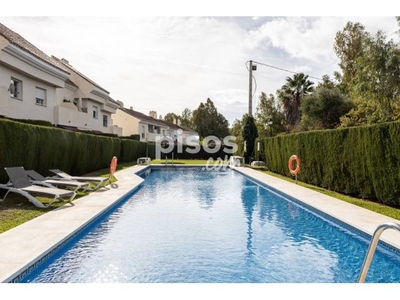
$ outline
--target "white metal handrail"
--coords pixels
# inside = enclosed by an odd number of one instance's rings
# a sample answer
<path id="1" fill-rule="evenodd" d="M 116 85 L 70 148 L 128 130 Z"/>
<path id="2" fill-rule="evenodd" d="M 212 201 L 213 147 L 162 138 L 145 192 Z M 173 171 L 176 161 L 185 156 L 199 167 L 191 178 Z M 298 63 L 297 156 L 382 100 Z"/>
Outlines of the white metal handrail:
<path id="1" fill-rule="evenodd" d="M 375 231 L 372 237 L 372 239 L 367 252 L 358 280 L 358 283 L 364 283 L 366 277 L 373 257 L 378 243 L 381 235 L 386 229 L 394 229 L 400 232 L 400 224 L 390 222 L 388 223 L 384 223 L 378 226 Z"/>

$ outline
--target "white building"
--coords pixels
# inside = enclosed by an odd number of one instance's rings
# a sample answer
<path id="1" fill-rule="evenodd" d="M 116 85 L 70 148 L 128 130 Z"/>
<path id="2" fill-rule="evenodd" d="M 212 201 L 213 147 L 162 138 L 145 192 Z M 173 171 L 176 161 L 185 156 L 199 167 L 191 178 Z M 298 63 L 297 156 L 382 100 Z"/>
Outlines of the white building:
<path id="1" fill-rule="evenodd" d="M 157 113 L 154 111 L 150 111 L 149 115 L 136 111 L 131 108 L 130 109 L 124 108 L 122 102 L 118 101 L 120 108 L 112 115 L 113 123 L 122 129 L 122 136 L 140 135 L 140 141 L 149 141 L 154 142 L 157 137 L 169 137 L 175 141 L 181 141 L 185 144 L 188 137 L 194 137 L 194 140 L 199 140 L 199 136 L 197 132 L 191 129 L 168 122 L 161 119 L 157 119 Z"/>
<path id="2" fill-rule="evenodd" d="M 132 108 L 130 109 L 124 108 L 122 103 L 120 102 L 120 107 L 112 117 L 113 123 L 122 129 L 122 136 L 140 135 L 140 141 L 147 141 L 154 142 L 157 137 L 168 136 L 170 135 L 168 131 L 169 127 L 158 119 L 133 110 Z"/>
<path id="3" fill-rule="evenodd" d="M 64 59 L 59 59 L 53 56 L 53 59 L 59 62 L 70 74 L 69 78 L 66 82 L 64 89 L 58 89 L 56 93 L 56 100 L 58 104 L 55 110 L 55 123 L 62 126 L 72 126 L 82 130 L 89 130 L 120 135 L 122 135 L 122 129 L 113 125 L 111 115 L 114 114 L 120 105 L 109 96 L 109 92 L 70 65 L 68 61 Z"/>
<path id="4" fill-rule="evenodd" d="M 76 70 L 66 61 L 50 57 L 22 37 L 0 23 L 0 116 L 16 119 L 45 120 L 57 126 L 73 129 L 82 129 L 96 132 L 111 133 L 121 135 L 122 129 L 112 125 L 111 116 L 119 106 L 117 102 L 111 99 L 107 91 Z"/>
<path id="5" fill-rule="evenodd" d="M 54 110 L 57 105 L 56 98 L 56 89 L 63 89 L 70 74 L 59 64 L 23 38 L 0 23 L 0 115 L 5 117 L 19 119 L 33 119 L 49 121 L 54 124 Z"/>

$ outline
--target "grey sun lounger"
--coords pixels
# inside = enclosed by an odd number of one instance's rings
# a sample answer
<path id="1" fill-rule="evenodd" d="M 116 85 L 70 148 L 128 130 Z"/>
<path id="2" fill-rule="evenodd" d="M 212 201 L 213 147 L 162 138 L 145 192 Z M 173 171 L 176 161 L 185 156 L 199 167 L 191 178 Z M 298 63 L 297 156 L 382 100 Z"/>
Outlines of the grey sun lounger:
<path id="1" fill-rule="evenodd" d="M 39 173 L 34 170 L 27 170 L 26 172 L 32 183 L 37 185 L 41 185 L 49 187 L 57 187 L 59 186 L 71 189 L 76 192 L 79 190 L 85 191 L 91 187 L 88 183 L 69 180 L 63 180 L 47 179 Z"/>
<path id="2" fill-rule="evenodd" d="M 0 188 L 7 190 L 7 191 L 3 199 L 0 199 L 1 202 L 5 200 L 9 193 L 12 192 L 17 193 L 24 196 L 37 207 L 42 208 L 46 208 L 50 206 L 54 201 L 58 200 L 62 201 L 65 200 L 71 202 L 74 198 L 76 196 L 76 192 L 70 190 L 66 190 L 57 188 L 52 188 L 41 186 L 33 185 L 23 167 L 12 167 L 10 168 L 4 168 L 10 180 L 8 184 L 0 184 Z M 53 197 L 52 201 L 46 205 L 45 205 L 35 197 L 31 194 L 34 194 Z"/>
<path id="3" fill-rule="evenodd" d="M 53 169 L 49 170 L 49 171 L 57 175 L 58 176 L 52 177 L 48 177 L 48 179 L 63 180 L 73 180 L 81 182 L 89 182 L 95 185 L 96 186 L 92 189 L 88 189 L 91 190 L 96 190 L 100 188 L 106 184 L 108 182 L 112 183 L 110 181 L 110 177 L 100 177 L 80 176 L 72 176 L 58 169 Z"/>

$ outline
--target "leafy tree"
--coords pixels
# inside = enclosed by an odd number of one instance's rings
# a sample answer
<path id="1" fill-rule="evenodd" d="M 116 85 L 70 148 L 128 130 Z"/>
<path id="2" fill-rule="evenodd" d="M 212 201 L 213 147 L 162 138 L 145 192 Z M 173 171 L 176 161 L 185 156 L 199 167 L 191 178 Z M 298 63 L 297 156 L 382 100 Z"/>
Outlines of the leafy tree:
<path id="1" fill-rule="evenodd" d="M 193 116 L 192 115 L 192 111 L 190 109 L 186 108 L 185 108 L 181 115 L 180 120 L 181 118 L 181 125 L 191 128 L 192 126 L 192 120 Z"/>
<path id="2" fill-rule="evenodd" d="M 365 27 L 361 24 L 357 22 L 357 23 L 348 22 L 342 31 L 337 32 L 335 39 L 334 47 L 333 48 L 340 61 L 339 65 L 343 74 L 336 73 L 335 75 L 338 80 L 342 83 L 341 87 L 345 92 L 349 92 L 349 85 L 354 77 L 355 77 L 358 69 L 357 64 L 357 59 L 364 54 L 364 43 L 367 38 L 368 40 L 369 34 L 365 31 Z"/>
<path id="3" fill-rule="evenodd" d="M 244 154 L 245 159 L 247 163 L 250 163 L 255 154 L 254 149 L 254 147 L 255 141 L 258 136 L 257 126 L 253 117 L 247 114 L 246 114 L 243 119 L 243 125 L 242 134 L 243 140 L 246 144 L 246 151 Z"/>
<path id="4" fill-rule="evenodd" d="M 360 71 L 356 75 L 354 81 L 354 92 L 360 97 L 367 101 L 375 103 L 380 113 L 380 121 L 389 121 L 393 120 L 394 110 L 398 109 L 400 97 L 400 48 L 391 40 L 387 41 L 387 37 L 383 32 L 379 31 L 376 35 L 365 42 L 365 50 L 363 56 L 358 59 L 357 64 Z"/>
<path id="5" fill-rule="evenodd" d="M 294 126 L 300 122 L 301 117 L 301 113 L 300 108 L 301 100 L 313 90 L 313 85 L 314 83 L 308 80 L 308 76 L 303 73 L 294 74 L 293 77 L 287 77 L 286 80 L 287 81 L 285 85 L 283 85 L 281 89 L 277 91 L 278 97 L 283 106 L 283 109 L 285 113 L 288 126 L 288 131 L 290 131 Z"/>
<path id="6" fill-rule="evenodd" d="M 324 87 L 330 89 L 334 89 L 332 88 L 338 87 L 338 84 L 337 84 L 333 81 L 330 79 L 329 75 L 323 75 L 322 78 L 322 82 L 319 82 L 317 86 L 318 87 Z"/>
<path id="7" fill-rule="evenodd" d="M 301 105 L 301 109 L 303 114 L 302 123 L 302 130 L 331 129 L 338 127 L 340 124 L 340 117 L 349 112 L 353 105 L 349 98 L 340 91 L 338 87 L 328 88 L 326 84 L 321 83 L 312 94 L 305 97 Z"/>
<path id="8" fill-rule="evenodd" d="M 257 125 L 259 136 L 261 138 L 269 137 L 285 131 L 285 117 L 278 102 L 275 98 L 271 93 L 268 98 L 264 92 L 262 92 L 259 98 L 259 103 L 257 107 L 256 117 Z"/>
<path id="9" fill-rule="evenodd" d="M 180 116 L 174 113 L 170 112 L 171 113 L 167 113 L 164 117 L 164 120 L 168 122 L 175 123 L 175 121 L 180 119 Z"/>
<path id="10" fill-rule="evenodd" d="M 356 59 L 356 65 L 357 71 L 348 86 L 352 97 L 356 106 L 345 116 L 341 120 L 342 126 L 355 126 L 396 120 L 400 119 L 400 50 L 398 45 L 391 40 L 388 40 L 386 36 L 383 32 L 379 31 L 376 35 L 365 38 L 363 42 L 363 53 Z"/>
<path id="11" fill-rule="evenodd" d="M 243 124 L 242 120 L 236 119 L 235 120 L 232 125 L 232 128 L 230 130 L 230 135 L 235 136 L 237 139 L 242 138 L 242 130 Z"/>
<path id="12" fill-rule="evenodd" d="M 232 127 L 230 130 L 230 135 L 231 135 L 237 138 L 236 139 L 235 141 L 238 146 L 238 149 L 235 155 L 243 156 L 243 138 L 242 134 L 243 128 L 244 115 L 241 120 L 237 119 L 233 122 Z"/>
<path id="13" fill-rule="evenodd" d="M 212 101 L 208 98 L 205 103 L 201 102 L 198 108 L 193 111 L 193 116 L 192 120 L 194 129 L 198 132 L 201 138 L 205 138 L 205 137 L 210 135 L 214 135 L 222 139 L 229 134 L 229 123 L 223 115 L 218 112 Z"/>

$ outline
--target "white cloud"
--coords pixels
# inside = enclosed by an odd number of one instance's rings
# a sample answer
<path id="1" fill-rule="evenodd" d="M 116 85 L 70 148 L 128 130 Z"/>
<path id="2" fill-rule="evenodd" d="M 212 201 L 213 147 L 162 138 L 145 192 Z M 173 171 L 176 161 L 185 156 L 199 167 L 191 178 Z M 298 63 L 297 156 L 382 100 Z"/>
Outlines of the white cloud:
<path id="1" fill-rule="evenodd" d="M 387 32 L 393 37 L 397 37 L 393 34 L 398 28 L 394 17 L 383 18 L 373 17 L 314 17 L 310 18 L 302 17 L 293 17 L 285 18 L 275 18 L 262 24 L 259 28 L 251 31 L 248 43 L 254 47 L 273 47 L 286 52 L 291 58 L 302 59 L 306 59 L 313 62 L 321 63 L 337 59 L 333 51 L 334 38 L 337 32 L 343 29 L 347 21 L 360 22 L 365 25 L 367 31 L 374 33 L 379 29 Z"/>
<path id="2" fill-rule="evenodd" d="M 181 113 L 185 108 L 195 109 L 209 97 L 213 100 L 218 110 L 232 123 L 235 118 L 240 119 L 247 112 L 248 90 L 248 72 L 244 63 L 251 59 L 293 71 L 306 72 L 313 76 L 320 77 L 324 74 L 332 74 L 334 70 L 338 70 L 336 58 L 332 48 L 335 33 L 342 28 L 349 18 L 321 17 L 306 18 L 240 17 L 214 18 L 208 17 L 71 17 L 0 17 L 0 22 L 14 30 L 49 55 L 65 58 L 76 68 L 110 92 L 113 98 L 123 101 L 127 107 L 131 106 L 144 113 L 154 110 L 163 115 L 169 112 Z M 273 93 L 285 83 L 285 78 L 291 74 L 260 65 L 254 75 L 257 81 L 255 100 L 262 91 L 268 94 Z M 394 18 L 375 18 L 357 17 L 369 30 L 381 29 L 394 31 L 398 28 Z"/>

